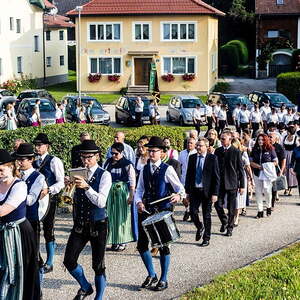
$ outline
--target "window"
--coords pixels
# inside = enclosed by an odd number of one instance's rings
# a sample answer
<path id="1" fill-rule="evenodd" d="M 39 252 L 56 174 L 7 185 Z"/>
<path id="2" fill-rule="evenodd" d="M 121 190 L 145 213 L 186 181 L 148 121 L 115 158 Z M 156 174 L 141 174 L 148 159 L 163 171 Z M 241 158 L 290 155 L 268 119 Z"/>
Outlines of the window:
<path id="1" fill-rule="evenodd" d="M 269 30 L 267 33 L 267 37 L 270 38 L 275 38 L 279 37 L 279 31 L 277 30 Z"/>
<path id="2" fill-rule="evenodd" d="M 12 17 L 10 17 L 10 30 L 13 31 L 14 29 L 14 18 Z"/>
<path id="3" fill-rule="evenodd" d="M 184 22 L 179 22 L 173 23 L 167 22 L 163 22 L 162 25 L 162 40 L 167 41 L 177 40 L 184 41 L 194 41 L 196 38 L 196 23 Z"/>
<path id="4" fill-rule="evenodd" d="M 284 5 L 284 0 L 276 0 L 276 5 Z"/>
<path id="5" fill-rule="evenodd" d="M 20 57 L 17 57 L 17 73 L 23 73 L 23 61 L 22 56 L 18 56 Z"/>
<path id="6" fill-rule="evenodd" d="M 195 57 L 164 57 L 163 60 L 163 74 L 167 74 L 168 73 L 181 75 L 187 73 L 195 73 L 196 68 L 195 65 L 196 60 Z"/>
<path id="7" fill-rule="evenodd" d="M 65 62 L 64 61 L 64 55 L 60 55 L 62 56 L 59 56 L 60 66 L 64 66 Z"/>
<path id="8" fill-rule="evenodd" d="M 149 41 L 150 39 L 150 24 L 148 23 L 134 23 L 133 32 L 134 36 L 134 40 L 137 41 Z"/>
<path id="9" fill-rule="evenodd" d="M 289 39 L 291 37 L 291 33 L 287 30 L 283 30 L 284 29 L 280 30 L 271 30 L 267 31 L 266 37 L 269 38 L 276 38 L 280 37 Z"/>
<path id="10" fill-rule="evenodd" d="M 47 67 L 51 67 L 52 63 L 52 61 L 51 57 L 46 57 L 46 65 Z"/>
<path id="11" fill-rule="evenodd" d="M 104 75 L 119 74 L 121 74 L 121 58 L 119 57 L 100 57 L 98 58 L 90 58 L 90 73 L 100 73 Z"/>
<path id="12" fill-rule="evenodd" d="M 120 41 L 121 39 L 121 24 L 119 23 L 97 23 L 95 24 L 90 24 L 89 27 L 89 40 L 92 41 Z"/>
<path id="13" fill-rule="evenodd" d="M 16 31 L 17 33 L 21 33 L 21 19 L 16 19 Z"/>
<path id="14" fill-rule="evenodd" d="M 60 31 L 59 32 L 59 40 L 64 40 L 64 31 L 62 30 Z"/>
<path id="15" fill-rule="evenodd" d="M 35 52 L 39 52 L 39 37 L 40 36 L 36 35 L 34 37 L 34 50 Z"/>
<path id="16" fill-rule="evenodd" d="M 46 31 L 46 40 L 49 41 L 51 40 L 51 31 Z"/>
<path id="17" fill-rule="evenodd" d="M 217 69 L 217 53 L 213 53 L 211 57 L 211 68 L 212 72 L 215 72 Z"/>

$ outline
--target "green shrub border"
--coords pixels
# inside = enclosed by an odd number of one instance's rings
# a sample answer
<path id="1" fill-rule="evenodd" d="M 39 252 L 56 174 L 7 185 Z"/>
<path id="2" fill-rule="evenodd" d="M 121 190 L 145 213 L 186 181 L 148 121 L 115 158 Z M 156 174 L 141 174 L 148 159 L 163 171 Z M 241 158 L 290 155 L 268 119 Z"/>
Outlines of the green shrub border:
<path id="1" fill-rule="evenodd" d="M 248 64 L 249 56 L 248 50 L 247 46 L 245 42 L 241 40 L 232 40 L 228 42 L 227 45 L 233 45 L 237 47 L 239 55 L 239 60 L 240 64 L 246 65 Z"/>
<path id="2" fill-rule="evenodd" d="M 289 72 L 285 73 L 282 73 L 277 76 L 277 81 L 276 83 L 277 87 L 277 91 L 284 94 L 287 97 L 295 104 L 297 104 L 297 94 L 300 93 L 300 72 Z"/>

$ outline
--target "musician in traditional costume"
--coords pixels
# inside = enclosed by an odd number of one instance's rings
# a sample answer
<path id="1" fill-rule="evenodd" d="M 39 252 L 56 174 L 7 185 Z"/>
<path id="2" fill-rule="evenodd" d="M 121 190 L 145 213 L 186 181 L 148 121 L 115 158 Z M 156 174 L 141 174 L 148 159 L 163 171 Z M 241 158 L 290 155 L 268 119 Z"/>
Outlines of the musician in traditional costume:
<path id="1" fill-rule="evenodd" d="M 54 228 L 55 216 L 59 192 L 64 188 L 64 166 L 62 161 L 57 157 L 49 154 L 50 145 L 52 144 L 49 140 L 47 135 L 43 133 L 39 133 L 36 137 L 33 142 L 35 146 L 35 150 L 40 158 L 34 161 L 33 166 L 36 169 L 45 176 L 47 185 L 48 187 L 46 192 L 49 194 L 50 199 L 50 203 L 48 212 L 46 216 L 43 221 L 43 228 L 46 245 L 47 258 L 44 267 L 44 273 L 47 273 L 53 271 L 53 266 L 55 250 L 55 243 Z"/>
<path id="2" fill-rule="evenodd" d="M 34 232 L 29 222 L 26 218 L 26 208 L 27 188 L 26 183 L 19 179 L 15 176 L 16 170 L 13 157 L 5 150 L 0 149 L 0 299 L 11 300 L 35 300 L 35 284 L 38 277 L 38 261 L 36 249 L 36 241 Z"/>
<path id="3" fill-rule="evenodd" d="M 47 186 L 44 175 L 35 170 L 32 165 L 35 156 L 32 144 L 22 142 L 15 153 L 15 156 L 19 166 L 20 174 L 20 178 L 26 183 L 27 187 L 26 212 L 26 217 L 30 223 L 32 227 L 36 237 L 37 245 L 36 252 L 39 259 L 39 270 L 40 276 L 38 282 L 37 280 L 35 291 L 36 291 L 36 295 L 40 295 L 40 286 L 42 281 L 43 275 L 43 260 L 40 255 L 40 233 L 41 229 L 40 227 L 39 212 L 40 196 L 43 197 L 44 193 L 47 193 Z"/>
<path id="4" fill-rule="evenodd" d="M 66 248 L 64 260 L 64 265 L 73 277 L 76 279 L 80 286 L 76 296 L 74 299 L 77 300 L 83 299 L 92 294 L 93 290 L 91 283 L 86 280 L 82 266 L 77 263 L 79 255 L 87 243 L 90 242 L 92 250 L 92 264 L 95 275 L 95 281 L 96 293 L 95 300 L 99 300 L 103 299 L 103 295 L 106 287 L 105 264 L 104 260 L 108 226 L 106 210 L 106 205 L 108 194 L 110 190 L 112 182 L 111 176 L 109 172 L 98 166 L 97 160 L 99 159 L 99 149 L 93 140 L 84 140 L 80 150 L 82 160 L 88 171 L 88 179 L 78 176 L 74 176 L 76 187 L 73 202 L 73 213 L 74 225 L 70 234 Z"/>
<path id="5" fill-rule="evenodd" d="M 172 211 L 175 203 L 181 200 L 185 197 L 185 191 L 173 167 L 166 164 L 161 161 L 161 153 L 165 147 L 161 138 L 153 136 L 147 145 L 150 159 L 141 171 L 136 191 L 134 200 L 138 208 L 139 214 L 139 234 L 137 248 L 148 272 L 148 275 L 141 287 L 144 288 L 149 288 L 155 284 L 154 291 L 162 291 L 168 287 L 168 282 L 167 278 L 170 262 L 170 249 L 168 245 L 160 248 L 160 256 L 161 274 L 159 282 L 153 264 L 152 257 L 148 247 L 149 243 L 148 237 L 141 223 L 149 216 L 148 212 L 153 215 L 158 211 Z M 150 203 L 170 195 L 170 199 L 165 200 L 153 205 Z M 178 194 L 171 195 L 175 192 Z"/>
<path id="6" fill-rule="evenodd" d="M 122 251 L 126 249 L 126 243 L 136 241 L 137 239 L 137 211 L 135 205 L 132 206 L 133 199 L 136 183 L 136 174 L 132 163 L 123 156 L 124 148 L 124 143 L 114 143 L 111 147 L 111 153 L 112 157 L 107 160 L 104 165 L 104 168 L 111 173 L 112 179 L 112 187 L 110 191 L 107 203 L 107 209 L 109 224 L 109 235 L 107 244 L 112 244 L 112 251 Z"/>

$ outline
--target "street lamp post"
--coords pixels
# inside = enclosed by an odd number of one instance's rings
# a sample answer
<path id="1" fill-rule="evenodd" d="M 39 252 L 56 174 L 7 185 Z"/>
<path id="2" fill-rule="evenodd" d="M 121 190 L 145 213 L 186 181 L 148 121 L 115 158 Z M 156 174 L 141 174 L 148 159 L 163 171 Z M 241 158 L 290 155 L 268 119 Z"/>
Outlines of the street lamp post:
<path id="1" fill-rule="evenodd" d="M 81 26 L 80 28 L 81 22 L 81 12 L 83 8 L 82 6 L 76 6 L 75 11 L 79 12 L 78 13 L 78 27 L 77 44 L 77 58 L 78 56 L 77 65 L 77 73 L 78 71 L 77 78 L 77 82 L 78 90 L 79 102 L 81 102 Z"/>

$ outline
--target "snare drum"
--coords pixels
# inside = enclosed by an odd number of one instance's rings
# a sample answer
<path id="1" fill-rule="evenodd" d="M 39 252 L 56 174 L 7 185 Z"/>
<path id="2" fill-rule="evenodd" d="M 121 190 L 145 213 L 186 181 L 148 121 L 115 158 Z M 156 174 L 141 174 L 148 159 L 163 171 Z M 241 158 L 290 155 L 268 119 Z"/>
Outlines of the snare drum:
<path id="1" fill-rule="evenodd" d="M 176 241 L 181 236 L 172 217 L 172 212 L 164 211 L 159 213 L 152 215 L 142 222 L 142 225 L 148 237 L 151 242 L 152 247 L 159 248 L 167 245 L 172 242 Z"/>

